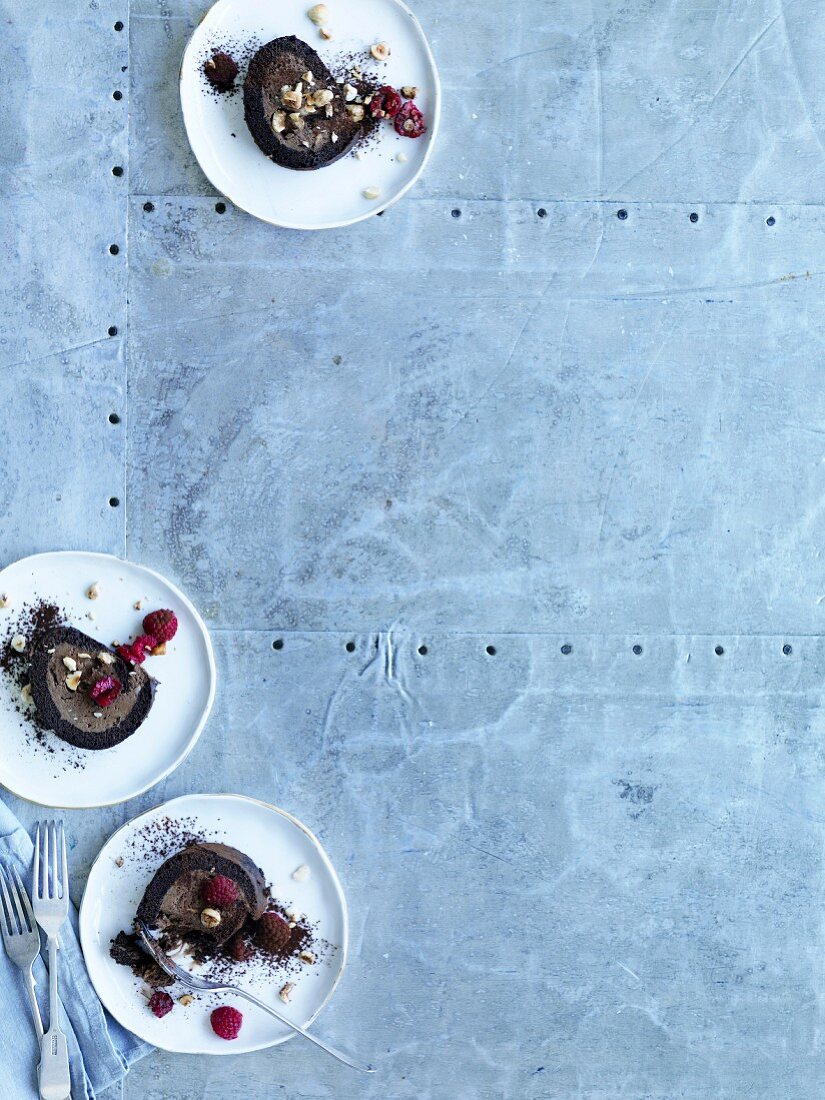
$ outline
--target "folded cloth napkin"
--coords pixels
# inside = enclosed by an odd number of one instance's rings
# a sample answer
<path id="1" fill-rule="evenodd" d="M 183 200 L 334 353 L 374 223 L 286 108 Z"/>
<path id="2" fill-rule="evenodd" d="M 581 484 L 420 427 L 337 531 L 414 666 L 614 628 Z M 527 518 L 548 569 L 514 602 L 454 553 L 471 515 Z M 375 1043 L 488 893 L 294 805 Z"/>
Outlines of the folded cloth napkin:
<path id="1" fill-rule="evenodd" d="M 105 1012 L 90 981 L 78 939 L 76 910 L 70 905 L 69 920 L 60 932 L 59 986 L 63 1008 L 60 1024 L 67 1036 L 71 1068 L 73 1100 L 92 1100 L 125 1076 L 130 1066 L 153 1048 L 126 1031 Z M 3 1100 L 38 1100 L 36 1069 L 39 1053 L 27 999 L 19 970 L 12 965 L 0 943 L 0 1094 Z M 34 851 L 32 840 L 7 805 L 0 801 L 0 861 L 7 867 L 15 866 L 25 884 L 30 885 Z M 42 958 L 35 963 L 34 972 L 44 1025 L 48 1029 L 48 972 Z"/>

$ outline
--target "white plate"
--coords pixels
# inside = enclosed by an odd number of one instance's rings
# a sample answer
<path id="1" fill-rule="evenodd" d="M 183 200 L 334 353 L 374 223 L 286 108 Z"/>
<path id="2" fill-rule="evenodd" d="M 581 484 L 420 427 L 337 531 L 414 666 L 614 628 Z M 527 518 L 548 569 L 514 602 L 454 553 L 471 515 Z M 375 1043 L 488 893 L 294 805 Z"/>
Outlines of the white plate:
<path id="1" fill-rule="evenodd" d="M 410 189 L 424 169 L 438 132 L 441 100 L 440 84 L 435 62 L 420 23 L 402 0 L 327 0 L 334 38 L 325 43 L 306 14 L 314 0 L 218 0 L 197 27 L 185 50 L 181 71 L 180 88 L 184 121 L 193 152 L 211 183 L 237 206 L 260 219 L 290 229 L 337 228 L 363 220 L 392 205 Z M 215 48 L 233 50 L 255 38 L 260 44 L 285 35 L 295 35 L 310 44 L 328 65 L 336 56 L 363 55 L 365 71 L 375 68 L 384 82 L 394 86 L 415 85 L 421 90 L 415 101 L 426 117 L 429 132 L 418 140 L 398 136 L 390 124 L 381 124 L 381 143 L 366 147 L 362 161 L 350 155 L 317 171 L 295 171 L 273 164 L 256 146 L 244 121 L 242 89 L 229 96 L 209 92 L 200 67 Z M 373 62 L 368 53 L 371 44 L 385 40 L 393 50 L 387 63 Z M 370 201 L 362 197 L 364 188 L 379 186 L 382 198 Z M 402 150 L 409 158 L 403 165 L 395 159 Z M 241 85 L 246 70 L 243 66 L 235 84 Z"/>
<path id="2" fill-rule="evenodd" d="M 160 819 L 171 818 L 212 839 L 238 847 L 260 866 L 280 903 L 298 908 L 330 948 L 316 965 L 280 976 L 253 969 L 238 982 L 303 1027 L 312 1022 L 331 997 L 345 968 L 348 928 L 345 896 L 328 856 L 312 833 L 292 816 L 274 806 L 239 795 L 202 794 L 177 798 L 127 823 L 108 840 L 92 866 L 80 910 L 80 938 L 89 973 L 101 1002 L 122 1025 L 144 1040 L 169 1051 L 198 1054 L 238 1054 L 279 1044 L 294 1035 L 289 1029 L 247 1002 L 224 994 L 202 995 L 186 1008 L 177 1003 L 171 1013 L 159 1021 L 150 1012 L 140 991 L 142 984 L 126 966 L 116 964 L 109 956 L 110 941 L 119 931 L 130 929 L 140 898 L 163 857 L 146 857 L 143 829 Z M 212 1032 L 209 1016 L 214 1006 L 235 1003 L 245 1017 L 238 1039 L 225 1041 Z M 288 1005 L 280 1001 L 278 991 L 285 980 L 296 983 Z M 291 879 L 292 872 L 302 864 L 310 868 L 310 877 L 301 883 Z M 184 990 L 170 990 L 175 997 Z"/>
<path id="3" fill-rule="evenodd" d="M 66 611 L 68 623 L 103 642 L 122 641 L 142 632 L 141 619 L 150 609 L 171 608 L 180 620 L 178 632 L 164 657 L 149 657 L 144 667 L 160 681 L 150 713 L 135 733 L 113 748 L 93 752 L 74 747 L 45 732 L 46 748 L 37 743 L 15 705 L 20 693 L 7 675 L 0 672 L 0 783 L 17 795 L 46 806 L 81 808 L 119 803 L 141 793 L 168 775 L 183 761 L 197 741 L 213 704 L 216 673 L 211 643 L 203 620 L 186 597 L 173 585 L 152 570 L 109 555 L 71 551 L 39 554 L 21 560 L 0 571 L 0 592 L 9 594 L 9 607 L 0 610 L 0 631 L 4 634 L 23 606 L 42 600 L 55 603 Z M 94 581 L 100 584 L 100 597 L 91 602 L 85 593 Z M 139 611 L 132 606 L 140 599 L 144 607 Z"/>

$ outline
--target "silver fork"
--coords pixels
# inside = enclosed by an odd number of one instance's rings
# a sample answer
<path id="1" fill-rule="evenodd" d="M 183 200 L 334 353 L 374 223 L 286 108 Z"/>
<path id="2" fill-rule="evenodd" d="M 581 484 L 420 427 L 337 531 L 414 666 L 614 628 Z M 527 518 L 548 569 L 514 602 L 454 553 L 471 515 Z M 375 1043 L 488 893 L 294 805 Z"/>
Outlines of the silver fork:
<path id="1" fill-rule="evenodd" d="M 71 1089 L 70 1072 L 66 1037 L 59 1025 L 58 974 L 58 932 L 68 916 L 69 896 L 65 835 L 62 823 L 51 822 L 43 827 L 38 823 L 35 848 L 33 904 L 36 920 L 47 936 L 49 955 L 49 1030 L 45 1033 L 41 1042 L 40 1095 L 43 1100 L 65 1100 Z"/>
<path id="2" fill-rule="evenodd" d="M 368 1073 L 374 1072 L 373 1066 L 360 1062 L 345 1054 L 288 1019 L 275 1009 L 241 988 L 220 982 L 214 982 L 195 975 L 182 968 L 166 955 L 144 922 L 136 920 L 135 927 L 146 949 L 165 972 L 189 988 L 201 991 L 222 992 L 232 993 L 245 999 L 271 1015 L 291 1029 L 349 1067 Z"/>
<path id="3" fill-rule="evenodd" d="M 16 868 L 8 869 L 0 866 L 0 887 L 4 904 L 0 909 L 3 918 L 0 922 L 4 946 L 10 959 L 21 971 L 28 997 L 39 1048 L 44 1033 L 41 1016 L 35 993 L 35 980 L 31 969 L 40 952 L 40 937 L 30 901 Z"/>

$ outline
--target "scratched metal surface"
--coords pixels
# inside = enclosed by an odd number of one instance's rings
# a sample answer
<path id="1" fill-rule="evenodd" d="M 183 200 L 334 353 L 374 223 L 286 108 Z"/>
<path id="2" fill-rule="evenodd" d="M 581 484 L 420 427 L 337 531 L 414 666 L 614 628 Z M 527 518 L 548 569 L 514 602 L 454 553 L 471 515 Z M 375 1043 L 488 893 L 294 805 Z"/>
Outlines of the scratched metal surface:
<path id="1" fill-rule="evenodd" d="M 184 791 L 225 788 L 279 801 L 317 829 L 345 880 L 353 924 L 351 967 L 318 1028 L 376 1059 L 381 1074 L 362 1082 L 302 1046 L 207 1062 L 156 1054 L 132 1070 L 123 1100 L 188 1100 L 228 1095 L 381 1100 L 819 1097 L 823 1093 L 825 768 L 821 718 L 825 403 L 822 382 L 825 83 L 822 6 L 797 0 L 657 3 L 652 0 L 531 0 L 475 6 L 416 4 L 442 67 L 447 104 L 440 150 L 415 193 L 380 219 L 321 237 L 275 231 L 230 208 L 222 215 L 184 140 L 175 85 L 180 52 L 203 7 L 192 0 L 0 1 L 0 167 L 4 190 L 0 273 L 3 559 L 60 545 L 124 552 L 169 574 L 196 598 L 214 631 L 221 679 L 215 716 L 187 764 L 152 793 L 123 807 L 70 816 L 80 877 L 111 830 L 143 808 Z"/>

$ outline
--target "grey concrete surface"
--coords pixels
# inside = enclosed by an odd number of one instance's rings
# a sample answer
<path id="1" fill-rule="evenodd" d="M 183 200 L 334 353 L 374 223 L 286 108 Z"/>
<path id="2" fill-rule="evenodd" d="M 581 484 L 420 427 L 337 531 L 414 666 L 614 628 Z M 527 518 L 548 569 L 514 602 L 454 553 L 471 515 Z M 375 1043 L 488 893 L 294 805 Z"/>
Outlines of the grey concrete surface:
<path id="1" fill-rule="evenodd" d="M 184 139 L 175 82 L 181 51 L 204 6 L 191 0 L 0 1 L 0 179 L 0 379 L 3 559 L 64 545 L 122 553 L 164 571 L 196 599 L 214 634 L 221 678 L 215 713 L 192 757 L 156 790 L 119 808 L 69 815 L 80 879 L 109 832 L 140 810 L 184 791 L 228 789 L 278 801 L 316 829 L 343 876 L 352 915 L 352 961 L 319 1029 L 374 1056 L 381 1073 L 366 1083 L 300 1046 L 211 1061 L 154 1054 L 123 1085 L 122 1100 L 208 1100 L 229 1095 L 317 1100 L 670 1100 L 820 1098 L 825 1087 L 823 673 L 825 418 L 823 390 L 825 122 L 824 10 L 807 1 L 519 0 L 509 6 L 416 4 L 445 78 L 444 134 L 425 180 L 386 216 L 315 237 L 274 230 L 231 208 L 222 214 Z"/>

